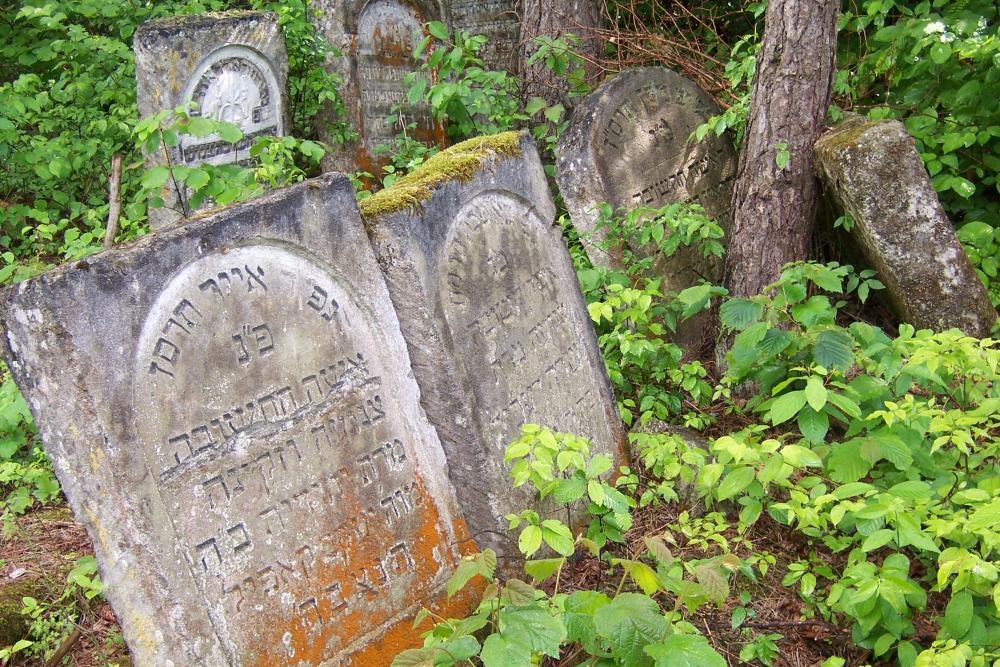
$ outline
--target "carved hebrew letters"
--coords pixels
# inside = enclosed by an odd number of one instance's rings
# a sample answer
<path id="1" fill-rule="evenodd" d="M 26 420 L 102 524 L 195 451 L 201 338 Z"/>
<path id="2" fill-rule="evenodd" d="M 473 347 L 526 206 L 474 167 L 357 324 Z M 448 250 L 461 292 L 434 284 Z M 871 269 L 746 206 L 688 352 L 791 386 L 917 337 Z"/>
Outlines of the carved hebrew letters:
<path id="1" fill-rule="evenodd" d="M 385 377 L 392 371 L 370 314 L 336 279 L 310 260 L 281 248 L 255 244 L 200 258 L 172 277 L 147 315 L 135 354 L 134 401 L 147 408 L 136 413 L 139 439 L 152 444 L 145 455 L 191 570 L 213 616 L 222 620 L 239 664 L 316 664 L 333 661 L 402 611 L 425 602 L 429 585 L 440 585 L 448 560 L 434 557 L 436 514 L 414 466 L 412 434 Z M 262 641 L 262 636 L 280 629 L 281 633 Z"/>
<path id="2" fill-rule="evenodd" d="M 575 295 L 562 285 L 567 277 L 557 275 L 548 258 L 549 246 L 541 219 L 524 203 L 493 191 L 476 197 L 460 211 L 448 241 L 446 271 L 441 281 L 443 307 L 459 361 L 474 392 L 483 437 L 499 449 L 518 435 L 522 423 L 537 423 L 589 436 L 600 442 L 614 442 L 601 410 L 589 414 L 577 406 L 587 395 L 599 396 L 599 389 L 586 357 L 578 332 L 588 326 L 571 307 Z"/>

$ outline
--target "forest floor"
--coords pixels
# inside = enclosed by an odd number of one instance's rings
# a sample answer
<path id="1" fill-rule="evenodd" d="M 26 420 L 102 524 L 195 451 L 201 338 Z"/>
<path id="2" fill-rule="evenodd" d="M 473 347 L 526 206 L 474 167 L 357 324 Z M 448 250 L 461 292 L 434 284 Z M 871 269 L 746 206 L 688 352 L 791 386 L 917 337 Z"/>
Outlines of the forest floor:
<path id="1" fill-rule="evenodd" d="M 844 556 L 820 551 L 808 544 L 803 536 L 773 521 L 765 514 L 746 535 L 725 534 L 730 551 L 744 559 L 767 554 L 774 556 L 774 564 L 754 582 L 742 577 L 733 577 L 733 593 L 723 607 L 704 605 L 688 618 L 732 666 L 747 664 L 739 659 L 740 649 L 756 637 L 771 636 L 771 667 L 817 667 L 832 654 L 844 658 L 847 667 L 857 667 L 871 661 L 870 653 L 854 646 L 847 629 L 811 616 L 810 604 L 796 593 L 796 588 L 779 584 L 793 562 L 809 559 L 829 564 L 835 572 L 841 569 Z M 132 667 L 115 615 L 107 603 L 99 599 L 88 602 L 78 595 L 73 599 L 65 598 L 66 576 L 78 558 L 94 553 L 85 530 L 73 517 L 65 503 L 38 508 L 18 518 L 12 534 L 0 540 L 0 645 L 26 636 L 31 619 L 19 614 L 21 596 L 32 596 L 44 604 L 85 611 L 76 626 L 81 631 L 59 664 L 75 667 Z M 695 536 L 689 539 L 676 530 L 680 508 L 676 505 L 634 511 L 635 525 L 628 534 L 624 551 L 637 555 L 645 552 L 643 537 L 670 532 L 677 541 L 675 555 L 685 560 L 703 558 L 719 553 L 719 545 L 704 546 Z M 588 556 L 575 560 L 561 578 L 561 592 L 583 589 L 602 590 L 613 596 L 620 579 L 607 575 L 600 562 Z M 74 627 L 54 621 L 52 613 L 41 616 L 49 619 L 48 652 L 66 642 Z M 733 611 L 743 590 L 750 592 L 746 619 L 737 630 L 731 626 Z M 563 667 L 578 664 L 583 656 L 569 649 L 559 661 L 547 660 L 545 665 Z M 936 627 L 916 617 L 917 639 L 932 641 Z M 19 654 L 13 666 L 46 667 L 41 657 Z M 673 608 L 673 600 L 661 591 L 659 600 L 666 609 Z M 924 615 L 934 614 L 932 599 Z M 816 590 L 822 591 L 826 582 L 821 581 Z M 926 624 L 926 637 L 920 630 Z"/>

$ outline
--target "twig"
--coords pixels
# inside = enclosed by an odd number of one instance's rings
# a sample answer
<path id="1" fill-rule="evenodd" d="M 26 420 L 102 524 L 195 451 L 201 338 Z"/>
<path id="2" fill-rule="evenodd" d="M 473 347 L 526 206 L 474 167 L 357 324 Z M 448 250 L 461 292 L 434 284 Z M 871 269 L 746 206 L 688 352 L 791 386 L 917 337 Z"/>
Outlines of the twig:
<path id="1" fill-rule="evenodd" d="M 60 663 L 62 658 L 66 656 L 73 646 L 82 636 L 82 629 L 77 625 L 72 632 L 60 645 L 53 655 L 45 662 L 44 667 L 54 667 Z"/>
<path id="2" fill-rule="evenodd" d="M 120 196 L 120 186 L 122 167 L 122 156 L 117 153 L 113 155 L 109 189 L 109 208 L 108 221 L 103 246 L 107 248 L 111 247 L 118 232 L 118 224 L 121 203 Z"/>

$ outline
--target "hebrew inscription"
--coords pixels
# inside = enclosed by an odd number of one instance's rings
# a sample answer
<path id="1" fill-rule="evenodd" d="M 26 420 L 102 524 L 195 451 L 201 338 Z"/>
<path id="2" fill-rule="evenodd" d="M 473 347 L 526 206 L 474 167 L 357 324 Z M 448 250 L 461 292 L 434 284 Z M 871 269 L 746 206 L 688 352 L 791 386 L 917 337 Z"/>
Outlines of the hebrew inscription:
<path id="1" fill-rule="evenodd" d="M 450 4 L 453 25 L 458 29 L 463 30 L 472 35 L 483 35 L 488 38 L 480 53 L 488 69 L 504 69 L 512 71 L 516 68 L 520 38 L 520 22 L 516 0 L 488 0 L 481 2 L 474 0 L 453 0 Z"/>
<path id="2" fill-rule="evenodd" d="M 580 321 L 574 298 L 560 276 L 553 272 L 547 253 L 552 250 L 541 219 L 528 205 L 510 196 L 489 191 L 471 200 L 458 214 L 446 246 L 446 273 L 443 277 L 441 298 L 447 323 L 460 365 L 472 388 L 483 438 L 495 445 L 498 452 L 519 433 L 522 423 L 537 423 L 590 437 L 594 443 L 614 443 L 601 403 L 600 389 L 586 356 L 585 341 L 578 333 L 590 324 Z"/>
<path id="3" fill-rule="evenodd" d="M 365 5 L 358 19 L 357 48 L 357 67 L 365 148 L 369 155 L 374 155 L 376 147 L 381 144 L 391 144 L 398 129 L 398 123 L 386 125 L 386 118 L 396 115 L 392 107 L 399 105 L 406 106 L 406 87 L 403 81 L 406 75 L 415 70 L 412 56 L 414 48 L 422 35 L 422 19 L 408 4 L 393 0 L 374 0 Z M 415 110 L 404 109 L 405 122 L 416 122 L 418 132 L 433 133 L 433 126 L 428 109 L 422 107 Z"/>
<path id="4" fill-rule="evenodd" d="M 197 68 L 188 83 L 183 99 L 195 102 L 198 106 L 191 114 L 239 125 L 245 136 L 234 146 L 214 134 L 204 137 L 184 136 L 178 148 L 180 162 L 191 165 L 205 162 L 220 164 L 246 159 L 249 148 L 258 136 L 281 136 L 284 131 L 279 105 L 281 99 L 276 76 L 270 63 L 256 51 L 243 46 L 229 45 L 214 51 Z"/>
<path id="5" fill-rule="evenodd" d="M 195 577 L 217 631 L 238 664 L 339 664 L 373 633 L 427 601 L 429 588 L 439 585 L 453 559 L 443 545 L 435 505 L 416 470 L 411 432 L 385 379 L 387 374 L 406 372 L 387 363 L 371 316 L 356 296 L 308 257 L 277 247 L 253 244 L 194 260 L 171 279 L 147 315 L 135 354 L 136 374 L 133 389 L 139 440 L 148 443 L 147 463 L 172 522 L 179 550 Z"/>

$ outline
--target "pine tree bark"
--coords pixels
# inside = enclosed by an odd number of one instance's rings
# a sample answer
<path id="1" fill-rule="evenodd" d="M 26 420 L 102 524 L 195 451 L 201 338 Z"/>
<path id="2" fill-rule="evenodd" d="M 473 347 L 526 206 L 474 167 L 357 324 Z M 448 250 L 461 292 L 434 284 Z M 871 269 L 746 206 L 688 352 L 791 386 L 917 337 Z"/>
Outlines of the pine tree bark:
<path id="1" fill-rule="evenodd" d="M 754 80 L 747 124 L 733 195 L 733 220 L 725 264 L 724 283 L 733 296 L 752 296 L 776 280 L 784 264 L 809 258 L 820 189 L 814 171 L 813 146 L 824 126 L 830 102 L 836 57 L 836 27 L 840 0 L 770 0 L 765 17 L 765 31 Z M 788 151 L 788 163 L 783 169 L 777 162 L 782 147 Z"/>
<path id="2" fill-rule="evenodd" d="M 583 59 L 588 78 L 597 72 L 596 62 L 602 46 L 600 41 L 595 38 L 594 30 L 605 25 L 603 5 L 595 0 L 521 0 L 521 53 L 519 70 L 527 83 L 524 94 L 525 100 L 537 95 L 550 103 L 562 103 L 568 110 L 573 106 L 569 99 L 566 77 L 558 76 L 546 68 L 542 61 L 528 66 L 527 61 L 536 49 L 533 39 L 540 36 L 556 39 L 567 33 L 572 33 L 580 39 L 580 44 L 574 49 Z"/>

